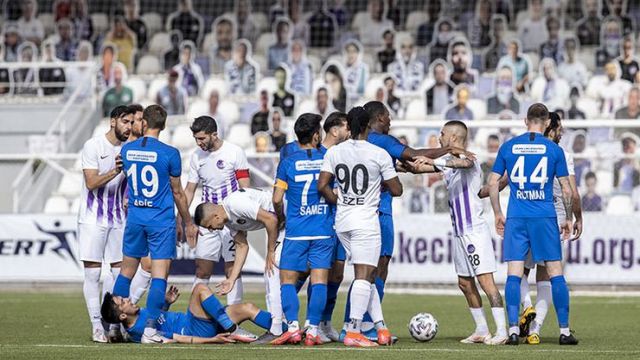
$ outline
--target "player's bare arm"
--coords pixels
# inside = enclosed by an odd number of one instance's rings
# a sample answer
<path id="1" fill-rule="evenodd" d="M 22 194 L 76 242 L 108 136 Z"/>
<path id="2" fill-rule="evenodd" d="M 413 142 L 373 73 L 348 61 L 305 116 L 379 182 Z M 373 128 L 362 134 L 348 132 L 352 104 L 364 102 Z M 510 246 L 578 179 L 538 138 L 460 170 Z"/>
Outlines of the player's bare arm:
<path id="1" fill-rule="evenodd" d="M 250 178 L 248 177 L 244 177 L 246 178 L 242 178 L 238 179 L 238 183 L 240 187 L 240 188 L 245 189 L 250 187 Z"/>
<path id="2" fill-rule="evenodd" d="M 232 268 L 227 278 L 215 286 L 217 295 L 226 295 L 232 290 L 236 280 L 240 277 L 241 271 L 245 263 L 248 254 L 249 248 L 246 231 L 238 231 L 233 238 L 236 250 L 235 260 Z"/>
<path id="3" fill-rule="evenodd" d="M 283 201 L 286 190 L 276 185 L 273 190 L 272 201 L 274 208 L 278 221 L 278 229 L 281 230 L 284 228 L 285 220 L 286 219 L 284 211 L 284 201 Z"/>
<path id="4" fill-rule="evenodd" d="M 218 334 L 214 337 L 206 338 L 194 336 L 187 336 L 173 333 L 173 339 L 175 343 L 186 344 L 220 344 L 235 343 L 236 341 L 229 338 L 229 334 L 223 333 L 225 334 Z"/>
<path id="5" fill-rule="evenodd" d="M 489 188 L 488 184 L 485 184 L 481 189 L 478 194 L 479 198 L 484 198 L 489 197 Z M 500 178 L 499 181 L 499 191 L 502 191 L 508 184 L 508 177 L 506 174 Z"/>
<path id="6" fill-rule="evenodd" d="M 277 244 L 278 232 L 278 220 L 276 216 L 269 212 L 259 208 L 257 220 L 264 224 L 267 234 L 268 241 L 267 242 L 267 252 L 265 268 L 265 272 L 272 274 L 275 267 L 275 249 Z"/>
<path id="7" fill-rule="evenodd" d="M 573 199 L 573 194 L 572 190 L 568 176 L 558 178 L 562 192 L 563 204 L 565 209 L 566 217 L 565 223 L 562 226 L 562 234 L 564 240 L 569 240 L 572 230 L 572 223 L 573 209 L 572 205 Z"/>
<path id="8" fill-rule="evenodd" d="M 383 181 L 383 185 L 388 189 L 390 193 L 393 197 L 397 197 L 401 196 L 403 192 L 403 188 L 402 184 L 397 176 L 393 178 L 388 180 Z"/>
<path id="9" fill-rule="evenodd" d="M 451 146 L 436 148 L 424 149 L 415 149 L 408 147 L 403 151 L 402 156 L 402 161 L 412 161 L 415 157 L 419 156 L 428 157 L 426 158 L 436 159 L 443 156 L 447 154 L 458 156 L 463 155 L 468 158 L 475 160 L 475 154 L 464 149 Z"/>
<path id="10" fill-rule="evenodd" d="M 338 200 L 337 194 L 333 190 L 330 184 L 333 179 L 333 174 L 327 172 L 321 171 L 317 184 L 318 190 L 329 204 L 336 204 Z"/>
<path id="11" fill-rule="evenodd" d="M 179 215 L 183 220 L 185 224 L 187 242 L 190 247 L 194 248 L 197 240 L 198 228 L 194 223 L 189 212 L 189 207 L 187 202 L 187 198 L 181 186 L 180 177 L 170 177 L 170 183 L 174 198 L 174 201 L 178 210 Z"/>
<path id="12" fill-rule="evenodd" d="M 572 195 L 572 210 L 575 220 L 573 226 L 573 231 L 572 235 L 574 240 L 579 239 L 581 236 L 583 228 L 582 212 L 581 207 L 581 198 L 577 186 L 575 175 L 569 175 L 569 183 L 571 187 Z"/>
<path id="13" fill-rule="evenodd" d="M 500 174 L 494 173 L 492 171 L 488 180 L 489 194 L 490 199 L 492 208 L 494 212 L 495 220 L 495 225 L 498 235 L 503 236 L 504 234 L 505 218 L 502 212 L 499 197 L 499 190 L 500 192 L 499 184 L 501 176 Z"/>
<path id="14" fill-rule="evenodd" d="M 115 168 L 103 174 L 99 174 L 98 169 L 83 169 L 83 173 L 85 182 L 87 187 L 90 191 L 97 189 L 104 186 L 117 176 L 119 175 L 123 168 L 122 160 L 120 155 L 118 154 L 115 161 Z"/>

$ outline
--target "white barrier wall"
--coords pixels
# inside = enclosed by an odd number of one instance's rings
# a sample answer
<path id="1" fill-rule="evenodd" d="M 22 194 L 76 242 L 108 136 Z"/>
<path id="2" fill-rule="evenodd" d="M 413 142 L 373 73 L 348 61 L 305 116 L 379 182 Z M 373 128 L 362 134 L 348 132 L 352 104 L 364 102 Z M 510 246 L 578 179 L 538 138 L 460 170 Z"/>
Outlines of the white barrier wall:
<path id="1" fill-rule="evenodd" d="M 76 237 L 76 217 L 72 215 L 59 216 L 39 215 L 0 215 L 0 281 L 81 281 L 83 276 L 81 264 L 78 260 L 78 241 Z M 567 278 L 570 283 L 591 284 L 640 284 L 640 215 L 618 216 L 586 213 L 584 217 L 585 227 L 582 239 L 572 243 L 565 253 Z M 448 214 L 405 215 L 395 218 L 396 235 L 394 256 L 389 275 L 389 281 L 405 283 L 455 283 L 456 279 L 452 261 L 451 221 Z M 192 277 L 193 273 L 193 251 L 184 246 L 178 249 L 178 258 L 172 266 L 172 275 Z M 251 249 L 245 270 L 250 274 L 261 274 L 264 267 L 262 258 L 255 249 Z M 503 282 L 506 275 L 506 264 L 499 262 L 497 280 Z M 501 242 L 494 238 L 497 259 L 501 260 Z"/>

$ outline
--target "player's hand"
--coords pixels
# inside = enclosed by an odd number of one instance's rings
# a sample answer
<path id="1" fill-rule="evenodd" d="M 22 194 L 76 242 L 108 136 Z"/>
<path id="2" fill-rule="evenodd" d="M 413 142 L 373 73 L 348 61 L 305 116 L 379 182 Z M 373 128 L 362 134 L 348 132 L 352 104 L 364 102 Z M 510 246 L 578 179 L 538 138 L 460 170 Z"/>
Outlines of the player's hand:
<path id="1" fill-rule="evenodd" d="M 495 216 L 495 225 L 497 234 L 503 237 L 504 235 L 505 224 L 506 222 L 504 215 L 500 214 Z"/>
<path id="2" fill-rule="evenodd" d="M 269 275 L 273 275 L 275 269 L 277 268 L 275 264 L 275 251 L 268 251 L 267 254 L 265 261 L 265 274 Z"/>
<path id="3" fill-rule="evenodd" d="M 450 154 L 460 157 L 464 156 L 464 157 L 475 161 L 476 157 L 475 153 L 470 152 L 464 149 L 455 147 L 451 147 Z"/>
<path id="4" fill-rule="evenodd" d="M 581 236 L 583 229 L 583 227 L 582 220 L 576 220 L 573 225 L 573 236 L 571 239 L 571 241 L 578 240 Z"/>
<path id="5" fill-rule="evenodd" d="M 199 233 L 199 229 L 197 225 L 196 225 L 192 223 L 186 226 L 186 240 L 190 248 L 195 248 L 197 243 L 197 238 Z"/>
<path id="6" fill-rule="evenodd" d="M 115 162 L 115 166 L 116 174 L 120 173 L 122 171 L 123 167 L 123 163 L 122 158 L 120 153 L 116 155 Z"/>
<path id="7" fill-rule="evenodd" d="M 215 286 L 216 292 L 217 295 L 220 296 L 228 294 L 233 289 L 235 282 L 235 280 L 232 281 L 231 279 L 227 278 L 226 279 L 219 283 Z"/>
<path id="8" fill-rule="evenodd" d="M 413 160 L 412 165 L 413 163 L 415 168 L 416 167 L 423 165 L 432 165 L 434 164 L 433 159 L 423 156 L 417 156 L 413 158 Z"/>
<path id="9" fill-rule="evenodd" d="M 218 344 L 235 343 L 236 341 L 230 338 L 229 339 L 230 333 L 220 333 L 222 334 L 217 334 L 215 337 L 211 338 L 211 343 Z"/>
<path id="10" fill-rule="evenodd" d="M 396 171 L 404 173 L 409 172 L 407 168 L 407 166 L 405 162 L 399 161 L 396 164 Z"/>
<path id="11" fill-rule="evenodd" d="M 562 239 L 563 241 L 568 240 L 570 239 L 572 231 L 572 223 L 569 219 L 562 224 L 561 229 Z"/>
<path id="12" fill-rule="evenodd" d="M 168 304 L 172 304 L 176 302 L 180 295 L 180 293 L 177 287 L 173 285 L 171 285 L 165 295 L 165 302 Z"/>

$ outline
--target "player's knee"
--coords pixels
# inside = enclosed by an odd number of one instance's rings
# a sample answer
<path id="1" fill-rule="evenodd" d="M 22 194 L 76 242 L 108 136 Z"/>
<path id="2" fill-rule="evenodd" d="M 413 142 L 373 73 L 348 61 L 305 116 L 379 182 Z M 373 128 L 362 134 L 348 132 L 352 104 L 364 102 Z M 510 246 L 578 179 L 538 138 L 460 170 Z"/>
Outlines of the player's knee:
<path id="1" fill-rule="evenodd" d="M 195 284 L 192 291 L 194 294 L 203 295 L 209 295 L 207 294 L 211 291 L 210 290 L 207 285 L 206 285 L 202 283 L 199 283 Z"/>
<path id="2" fill-rule="evenodd" d="M 151 261 L 149 260 L 144 260 L 144 258 L 141 262 L 141 267 L 144 271 L 149 272 L 151 272 Z"/>

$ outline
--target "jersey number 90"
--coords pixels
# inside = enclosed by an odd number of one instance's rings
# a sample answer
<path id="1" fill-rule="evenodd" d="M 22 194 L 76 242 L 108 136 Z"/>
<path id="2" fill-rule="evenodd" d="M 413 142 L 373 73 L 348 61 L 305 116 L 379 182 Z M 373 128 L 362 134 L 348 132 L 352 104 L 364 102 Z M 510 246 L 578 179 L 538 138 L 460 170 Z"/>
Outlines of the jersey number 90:
<path id="1" fill-rule="evenodd" d="M 362 164 L 355 165 L 351 172 L 346 164 L 338 164 L 335 169 L 336 178 L 341 188 L 343 193 L 349 193 L 350 188 L 355 195 L 359 196 L 363 195 L 367 192 L 369 184 L 369 176 L 367 168 Z M 361 184 L 358 184 L 358 173 L 361 173 Z"/>

